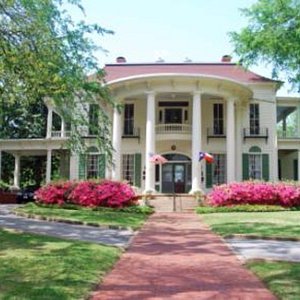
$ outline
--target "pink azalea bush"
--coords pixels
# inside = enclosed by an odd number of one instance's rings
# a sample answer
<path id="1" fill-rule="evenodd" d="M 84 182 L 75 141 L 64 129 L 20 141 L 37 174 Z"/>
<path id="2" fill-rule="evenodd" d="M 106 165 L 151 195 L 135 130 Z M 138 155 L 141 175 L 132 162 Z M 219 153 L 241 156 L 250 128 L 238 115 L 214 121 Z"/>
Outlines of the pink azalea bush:
<path id="1" fill-rule="evenodd" d="M 102 181 L 85 181 L 77 182 L 67 181 L 64 183 L 51 183 L 38 190 L 35 194 L 36 200 L 41 203 L 48 204 L 55 204 L 62 205 L 68 203 L 84 206 L 93 207 L 101 206 L 106 207 L 117 207 L 119 208 L 135 204 L 137 198 L 132 188 L 126 183 L 108 180 L 104 180 Z"/>
<path id="2" fill-rule="evenodd" d="M 226 206 L 250 204 L 265 205 L 279 205 L 287 207 L 300 206 L 300 185 L 282 182 L 278 183 L 249 181 L 245 182 L 233 182 L 233 183 L 214 186 L 212 192 L 208 194 L 207 198 L 210 205 L 215 206 Z"/>

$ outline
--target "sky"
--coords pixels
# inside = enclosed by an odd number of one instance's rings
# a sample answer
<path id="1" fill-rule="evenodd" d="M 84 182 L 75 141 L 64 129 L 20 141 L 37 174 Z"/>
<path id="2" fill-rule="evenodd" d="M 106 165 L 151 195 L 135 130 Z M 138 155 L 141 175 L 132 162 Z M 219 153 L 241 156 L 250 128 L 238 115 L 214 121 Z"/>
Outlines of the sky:
<path id="1" fill-rule="evenodd" d="M 115 34 L 108 34 L 94 39 L 97 44 L 107 50 L 107 54 L 101 51 L 96 54 L 101 67 L 107 63 L 114 63 L 117 56 L 124 56 L 129 63 L 152 62 L 162 59 L 166 62 L 183 62 L 187 59 L 197 62 L 219 62 L 223 55 L 228 54 L 233 55 L 233 61 L 237 61 L 238 57 L 233 52 L 233 48 L 228 33 L 232 31 L 238 31 L 249 23 L 239 9 L 251 6 L 256 0 L 151 0 L 82 0 L 82 4 L 85 10 L 85 17 L 78 9 L 67 8 L 74 19 L 83 19 L 90 23 L 95 23 L 107 29 L 113 30 Z M 261 65 L 249 68 L 254 72 L 267 77 L 271 77 L 271 69 L 266 66 Z M 288 93 L 288 86 L 279 91 L 279 95 L 293 95 Z"/>

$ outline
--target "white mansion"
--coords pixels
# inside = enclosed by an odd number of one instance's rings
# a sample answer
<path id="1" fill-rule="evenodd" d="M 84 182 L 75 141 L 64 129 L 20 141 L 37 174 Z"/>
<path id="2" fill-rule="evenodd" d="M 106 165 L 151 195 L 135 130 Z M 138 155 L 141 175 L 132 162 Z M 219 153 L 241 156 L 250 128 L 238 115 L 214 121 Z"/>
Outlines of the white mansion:
<path id="1" fill-rule="evenodd" d="M 113 157 L 114 163 L 113 167 L 105 163 L 105 155 L 98 151 L 92 134 L 85 139 L 89 146 L 87 155 L 78 155 L 70 153 L 65 144 L 69 134 L 62 119 L 60 131 L 53 131 L 52 120 L 55 109 L 48 102 L 47 136 L 42 139 L 12 139 L 0 140 L 0 150 L 13 154 L 15 158 L 14 186 L 18 187 L 20 182 L 20 160 L 22 156 L 42 155 L 47 157 L 46 182 L 51 181 L 51 159 L 55 152 L 60 151 L 60 171 L 62 177 L 71 179 L 98 178 L 111 178 L 117 180 L 126 180 L 143 191 L 155 190 L 161 193 L 186 193 L 203 189 L 210 189 L 212 185 L 226 182 L 256 179 L 275 181 L 279 179 L 300 180 L 300 98 L 276 97 L 278 82 L 255 74 L 230 61 L 224 56 L 219 63 L 196 63 L 192 62 L 180 63 L 127 63 L 124 57 L 119 57 L 116 63 L 105 65 L 106 82 L 115 98 L 125 107 L 120 115 L 117 110 L 111 112 L 112 124 L 112 140 L 115 151 Z M 214 156 L 214 163 L 208 165 L 203 161 L 199 162 L 199 151 L 208 152 Z M 160 154 L 168 160 L 165 164 L 154 164 L 150 162 L 150 153 Z M 91 116 L 95 107 L 91 106 L 89 111 Z"/>

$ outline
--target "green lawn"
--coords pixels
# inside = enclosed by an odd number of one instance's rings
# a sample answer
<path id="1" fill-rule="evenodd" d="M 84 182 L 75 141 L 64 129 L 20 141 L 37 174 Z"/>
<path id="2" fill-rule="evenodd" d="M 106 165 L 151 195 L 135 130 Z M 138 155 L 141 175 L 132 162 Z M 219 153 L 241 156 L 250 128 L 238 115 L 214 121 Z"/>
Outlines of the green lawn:
<path id="1" fill-rule="evenodd" d="M 300 300 L 300 263 L 280 262 L 264 262 L 254 261 L 252 262 L 248 262 L 247 265 L 253 272 L 265 282 L 268 287 L 279 299 L 290 300 Z"/>
<path id="2" fill-rule="evenodd" d="M 30 203 L 22 207 L 20 207 L 15 211 L 26 213 L 31 215 L 35 215 L 53 218 L 61 220 L 77 221 L 84 222 L 92 224 L 101 225 L 105 225 L 118 226 L 126 228 L 130 227 L 135 230 L 140 228 L 144 223 L 148 217 L 148 216 L 151 211 L 147 208 L 133 209 L 130 208 L 124 211 L 115 209 L 104 208 L 100 210 L 94 210 L 87 208 L 74 209 L 70 209 L 54 207 L 39 206 L 32 203 Z"/>
<path id="3" fill-rule="evenodd" d="M 61 300 L 68 299 L 84 299 L 100 280 L 107 271 L 110 270 L 120 255 L 121 251 L 117 248 L 82 242 L 66 240 L 24 233 L 19 233 L 15 231 L 0 229 L 0 299 L 44 300 L 45 299 Z"/>
<path id="4" fill-rule="evenodd" d="M 300 238 L 300 211 L 284 211 L 280 212 L 253 212 L 249 213 L 245 212 L 203 214 L 199 216 L 210 226 L 213 231 L 223 236 L 226 236 L 234 234 L 240 234 L 253 235 L 261 237 L 270 237 L 293 238 Z"/>

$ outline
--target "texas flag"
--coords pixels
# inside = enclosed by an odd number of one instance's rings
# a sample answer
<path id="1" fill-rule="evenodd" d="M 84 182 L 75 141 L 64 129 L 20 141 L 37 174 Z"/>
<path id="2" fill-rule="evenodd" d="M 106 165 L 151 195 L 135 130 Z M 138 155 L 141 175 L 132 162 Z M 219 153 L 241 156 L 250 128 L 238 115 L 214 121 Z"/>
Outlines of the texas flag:
<path id="1" fill-rule="evenodd" d="M 199 160 L 200 162 L 203 158 L 207 163 L 211 163 L 215 161 L 214 160 L 213 156 L 208 153 L 204 152 L 199 152 Z"/>

